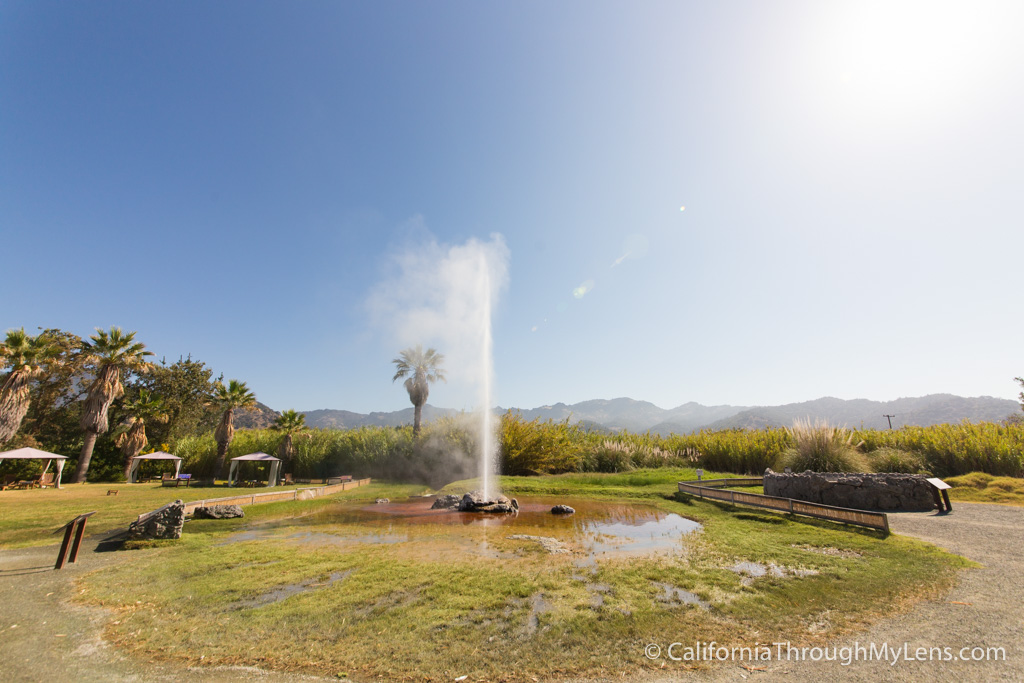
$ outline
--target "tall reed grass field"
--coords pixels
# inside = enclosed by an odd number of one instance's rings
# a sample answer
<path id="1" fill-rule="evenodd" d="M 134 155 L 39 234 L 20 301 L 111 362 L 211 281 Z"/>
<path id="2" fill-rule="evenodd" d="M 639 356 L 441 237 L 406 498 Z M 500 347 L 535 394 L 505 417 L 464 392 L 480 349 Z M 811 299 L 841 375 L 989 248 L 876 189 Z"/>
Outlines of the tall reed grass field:
<path id="1" fill-rule="evenodd" d="M 769 467 L 780 469 L 790 463 L 825 468 L 921 472 L 945 478 L 977 471 L 997 476 L 1024 477 L 1024 425 L 969 422 L 892 430 L 848 430 L 823 424 L 806 423 L 793 428 L 737 429 L 664 436 L 623 432 L 611 434 L 588 430 L 575 423 L 529 420 L 513 412 L 504 414 L 498 424 L 501 473 L 514 475 L 577 472 L 624 472 L 639 468 L 690 467 L 741 474 L 759 474 Z M 355 429 L 314 429 L 294 436 L 296 455 L 287 468 L 297 477 L 322 477 L 343 474 L 421 481 L 436 486 L 458 478 L 476 476 L 477 431 L 474 420 L 465 415 L 439 419 L 425 425 L 420 440 L 413 440 L 411 427 L 363 427 Z M 182 439 L 171 447 L 184 461 L 182 469 L 196 476 L 211 476 L 216 456 L 216 443 L 211 435 Z M 227 457 L 259 451 L 276 454 L 283 435 L 271 430 L 238 430 Z M 793 459 L 796 451 L 823 453 L 826 446 L 843 457 Z"/>

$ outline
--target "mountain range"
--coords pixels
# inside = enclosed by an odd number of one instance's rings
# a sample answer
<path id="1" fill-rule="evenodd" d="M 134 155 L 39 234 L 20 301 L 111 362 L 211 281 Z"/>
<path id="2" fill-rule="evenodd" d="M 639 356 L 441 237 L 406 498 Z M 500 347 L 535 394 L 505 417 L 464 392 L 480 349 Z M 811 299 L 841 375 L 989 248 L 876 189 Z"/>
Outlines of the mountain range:
<path id="1" fill-rule="evenodd" d="M 1020 404 L 1013 400 L 988 397 L 962 397 L 949 394 L 933 394 L 928 396 L 898 399 L 884 402 L 861 399 L 847 400 L 829 397 L 778 406 L 706 406 L 692 402 L 670 409 L 663 409 L 649 402 L 625 398 L 591 400 L 569 405 L 560 403 L 529 409 L 515 409 L 526 419 L 581 422 L 589 428 L 611 432 L 626 429 L 633 432 L 688 433 L 702 429 L 759 428 L 770 426 L 788 426 L 799 418 L 823 419 L 832 424 L 856 428 L 887 428 L 890 414 L 894 429 L 905 425 L 925 426 L 943 423 L 1000 421 L 1020 412 Z M 413 423 L 413 410 L 411 406 L 403 410 L 363 414 L 350 411 L 325 409 L 305 411 L 306 422 L 310 427 L 331 428 L 356 428 L 362 426 L 395 426 Z M 238 428 L 256 428 L 269 426 L 278 413 L 259 403 L 254 409 L 240 413 L 235 419 Z M 427 422 L 459 411 L 427 405 L 423 409 L 423 420 Z M 498 407 L 496 413 L 504 413 L 506 409 Z"/>

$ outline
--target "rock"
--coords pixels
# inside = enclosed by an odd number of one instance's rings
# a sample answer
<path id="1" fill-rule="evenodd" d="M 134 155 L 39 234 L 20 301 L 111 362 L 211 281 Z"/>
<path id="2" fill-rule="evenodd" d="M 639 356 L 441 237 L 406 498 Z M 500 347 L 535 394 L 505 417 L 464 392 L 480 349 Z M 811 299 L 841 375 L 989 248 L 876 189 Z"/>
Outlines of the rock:
<path id="1" fill-rule="evenodd" d="M 897 474 L 851 474 L 806 472 L 798 474 L 788 473 L 776 473 L 769 470 L 764 475 L 764 493 L 767 495 L 854 509 L 892 511 L 927 511 L 935 508 L 933 488 L 923 475 Z"/>
<path id="2" fill-rule="evenodd" d="M 512 507 L 518 512 L 519 508 L 519 505 L 517 499 L 513 498 L 511 500 Z"/>
<path id="3" fill-rule="evenodd" d="M 564 515 L 570 515 L 575 513 L 574 508 L 566 505 L 556 505 L 551 508 L 551 514 Z"/>
<path id="4" fill-rule="evenodd" d="M 522 534 L 514 534 L 507 537 L 509 539 L 534 541 L 540 544 L 545 551 L 552 554 L 567 554 L 572 552 L 561 543 L 561 542 L 554 538 L 537 536 Z"/>
<path id="5" fill-rule="evenodd" d="M 244 513 L 240 505 L 215 505 L 196 508 L 193 514 L 193 519 L 227 519 L 244 517 Z"/>
<path id="6" fill-rule="evenodd" d="M 158 509 L 144 515 L 130 525 L 128 529 L 128 538 L 133 540 L 146 539 L 180 539 L 184 522 L 184 504 L 182 500 L 177 500 Z"/>
<path id="7" fill-rule="evenodd" d="M 458 510 L 462 512 L 471 512 L 505 514 L 518 512 L 518 508 L 513 506 L 512 501 L 503 495 L 499 494 L 490 498 L 485 498 L 481 492 L 477 491 L 473 491 L 465 494 L 459 504 Z"/>
<path id="8" fill-rule="evenodd" d="M 447 494 L 439 497 L 435 500 L 430 509 L 449 509 L 453 510 L 458 509 L 461 501 L 461 497 L 454 494 Z"/>
<path id="9" fill-rule="evenodd" d="M 390 502 L 388 498 L 379 498 L 375 499 L 375 504 L 387 504 Z"/>

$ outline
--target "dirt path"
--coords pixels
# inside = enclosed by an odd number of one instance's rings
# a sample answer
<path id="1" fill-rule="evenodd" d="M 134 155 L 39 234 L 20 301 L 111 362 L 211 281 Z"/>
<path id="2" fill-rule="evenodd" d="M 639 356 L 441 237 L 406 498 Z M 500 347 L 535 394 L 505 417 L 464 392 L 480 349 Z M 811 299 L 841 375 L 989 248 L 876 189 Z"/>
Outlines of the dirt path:
<path id="1" fill-rule="evenodd" d="M 717 681 L 765 680 L 808 681 L 951 680 L 966 681 L 1024 680 L 1024 508 L 993 505 L 959 503 L 951 515 L 941 516 L 931 513 L 903 513 L 889 516 L 894 532 L 918 537 L 983 564 L 984 568 L 964 572 L 954 590 L 941 601 L 922 603 L 907 613 L 878 623 L 857 637 L 832 644 L 838 647 L 886 643 L 891 647 L 949 647 L 956 651 L 965 646 L 1005 647 L 1005 661 L 971 662 L 902 662 L 860 661 L 844 667 L 837 662 L 781 661 L 755 664 L 765 671 L 752 671 L 732 663 L 699 677 Z M 78 563 L 54 572 L 55 547 L 0 551 L 0 679 L 7 681 L 207 681 L 211 683 L 257 680 L 273 683 L 329 680 L 246 668 L 198 668 L 144 661 L 124 656 L 101 640 L 101 625 L 108 615 L 101 609 L 78 606 L 71 601 L 74 579 L 89 571 L 118 562 L 118 553 L 95 552 L 97 539 L 84 546 Z"/>
<path id="2" fill-rule="evenodd" d="M 328 680 L 308 676 L 282 675 L 250 668 L 201 668 L 170 664 L 162 664 L 126 657 L 101 639 L 102 623 L 110 616 L 105 610 L 76 605 L 71 601 L 74 580 L 85 573 L 124 560 L 115 552 L 95 552 L 99 538 L 84 543 L 77 563 L 58 571 L 52 569 L 58 552 L 55 546 L 0 551 L 0 680 L 6 682 L 30 682 L 73 681 L 77 683 L 175 681 L 198 681 L 217 683 L 257 680 L 273 683 Z"/>

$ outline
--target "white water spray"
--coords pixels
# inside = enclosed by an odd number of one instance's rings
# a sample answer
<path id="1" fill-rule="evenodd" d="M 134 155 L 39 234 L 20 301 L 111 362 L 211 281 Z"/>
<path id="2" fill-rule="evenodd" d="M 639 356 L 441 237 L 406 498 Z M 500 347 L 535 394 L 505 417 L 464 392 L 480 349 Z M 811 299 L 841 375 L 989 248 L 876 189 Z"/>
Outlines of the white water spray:
<path id="1" fill-rule="evenodd" d="M 481 311 L 480 388 L 479 398 L 481 414 L 480 435 L 480 472 L 481 490 L 485 499 L 491 500 L 495 492 L 492 479 L 496 469 L 497 443 L 492 405 L 493 391 L 493 344 L 491 315 L 492 301 L 490 266 L 485 254 L 481 254 L 479 261 L 479 271 L 478 294 L 481 300 Z"/>
<path id="2" fill-rule="evenodd" d="M 412 243 L 395 254 L 392 262 L 393 274 L 379 283 L 371 292 L 367 305 L 371 315 L 371 325 L 389 331 L 388 344 L 400 349 L 418 344 L 437 348 L 445 357 L 445 373 L 449 382 L 442 400 L 460 403 L 474 411 L 472 428 L 476 452 L 453 454 L 453 475 L 465 476 L 464 465 L 476 466 L 480 492 L 490 499 L 500 494 L 496 476 L 499 451 L 498 422 L 493 414 L 495 385 L 494 375 L 492 321 L 498 298 L 508 283 L 509 252 L 501 234 L 492 234 L 487 242 L 472 238 L 461 244 L 442 244 L 433 239 Z"/>

